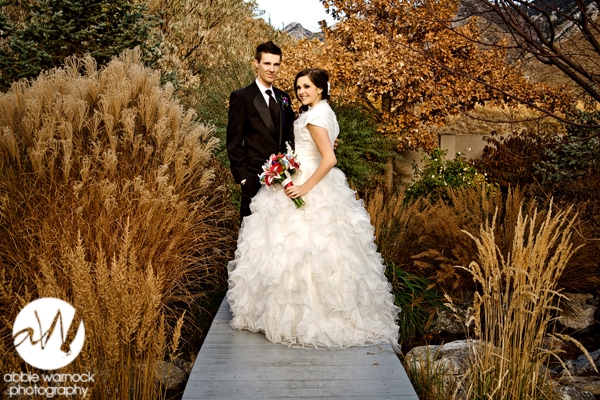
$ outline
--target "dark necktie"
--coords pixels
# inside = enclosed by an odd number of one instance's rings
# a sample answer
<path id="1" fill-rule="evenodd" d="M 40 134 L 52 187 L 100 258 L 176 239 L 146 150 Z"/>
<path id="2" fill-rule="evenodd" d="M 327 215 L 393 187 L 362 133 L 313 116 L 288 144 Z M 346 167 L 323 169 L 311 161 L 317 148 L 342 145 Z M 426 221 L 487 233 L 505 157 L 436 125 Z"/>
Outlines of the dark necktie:
<path id="1" fill-rule="evenodd" d="M 269 89 L 264 92 L 268 95 L 269 99 L 269 100 L 268 104 L 270 112 L 275 128 L 275 133 L 278 135 L 280 131 L 280 112 L 279 107 L 276 101 L 272 96 L 272 91 Z"/>

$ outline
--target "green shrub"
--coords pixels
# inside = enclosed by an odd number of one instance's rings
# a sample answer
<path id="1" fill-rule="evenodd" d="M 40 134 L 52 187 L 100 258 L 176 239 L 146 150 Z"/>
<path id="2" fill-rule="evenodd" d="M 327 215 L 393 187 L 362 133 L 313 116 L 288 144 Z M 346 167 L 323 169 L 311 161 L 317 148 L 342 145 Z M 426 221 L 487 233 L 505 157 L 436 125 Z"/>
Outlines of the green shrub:
<path id="1" fill-rule="evenodd" d="M 443 307 L 443 296 L 434 284 L 429 280 L 423 277 L 411 274 L 398 267 L 391 261 L 387 261 L 386 275 L 392 285 L 392 289 L 397 305 L 403 310 L 399 315 L 400 336 L 399 343 L 406 343 L 418 336 L 423 336 L 430 327 L 434 320 L 436 309 Z"/>
<path id="2" fill-rule="evenodd" d="M 583 239 L 585 246 L 573 256 L 572 264 L 579 268 L 579 273 L 561 277 L 561 283 L 569 279 L 569 283 L 576 284 L 579 290 L 591 290 L 600 287 L 600 273 L 597 266 L 597 261 L 600 256 L 600 243 L 597 239 L 600 235 L 600 199 L 597 193 L 600 186 L 600 130 L 594 130 L 573 126 L 566 126 L 567 133 L 554 146 L 548 147 L 545 152 L 545 159 L 535 165 L 536 171 L 545 193 L 554 197 L 558 204 L 565 207 L 573 203 L 581 221 L 576 234 Z M 583 124 L 597 124 L 600 120 L 600 112 L 585 112 L 579 111 L 576 116 L 578 121 Z"/>
<path id="3" fill-rule="evenodd" d="M 600 179 L 600 140 L 598 136 L 600 131 L 573 126 L 568 126 L 566 135 L 554 145 L 545 149 L 545 158 L 535 165 L 535 171 L 538 175 L 544 187 L 558 195 L 566 196 L 573 200 L 585 200 L 597 197 L 596 193 Z M 600 121 L 600 112 L 593 113 L 577 112 L 577 120 L 582 123 L 593 124 Z"/>
<path id="4" fill-rule="evenodd" d="M 449 160 L 445 159 L 446 151 L 436 147 L 431 153 L 427 154 L 423 157 L 424 165 L 422 170 L 415 164 L 412 165 L 415 172 L 415 179 L 405 192 L 404 202 L 407 203 L 419 198 L 433 194 L 436 194 L 444 200 L 449 200 L 448 191 L 449 188 L 458 188 L 486 183 L 486 178 L 484 174 L 479 173 L 475 167 L 466 160 L 466 159 L 460 152 L 456 154 L 454 160 Z"/>
<path id="5" fill-rule="evenodd" d="M 145 3 L 120 0 L 102 0 L 98 1 L 76 0 L 71 1 L 59 0 L 49 2 L 38 0 L 27 1 L 13 0 L 2 1 L 2 9 L 0 13 L 0 28 L 3 40 L 0 46 L 0 89 L 5 90 L 17 79 L 35 77 L 42 71 L 62 65 L 66 57 L 90 54 L 98 64 L 104 65 L 124 50 L 140 46 L 147 62 L 155 61 L 158 53 L 159 39 L 152 34 L 152 29 L 158 24 L 158 20 L 148 12 Z"/>
<path id="6" fill-rule="evenodd" d="M 215 136 L 219 138 L 219 146 L 216 153 L 216 158 L 229 168 L 229 161 L 226 150 L 226 130 L 228 119 L 228 107 L 229 95 L 234 91 L 247 85 L 254 80 L 254 74 L 249 62 L 239 62 L 231 65 L 227 68 L 221 68 L 205 69 L 201 71 L 202 81 L 198 84 L 185 89 L 181 95 L 183 96 L 183 103 L 187 106 L 196 110 L 198 116 L 198 120 L 215 125 Z"/>
<path id="7" fill-rule="evenodd" d="M 394 156 L 396 144 L 390 139 L 377 132 L 377 127 L 369 114 L 361 107 L 355 107 L 332 104 L 337 117 L 340 128 L 339 143 L 335 153 L 338 161 L 337 166 L 346 174 L 350 183 L 358 190 L 362 192 L 367 186 L 376 186 L 382 183 L 386 160 Z"/>

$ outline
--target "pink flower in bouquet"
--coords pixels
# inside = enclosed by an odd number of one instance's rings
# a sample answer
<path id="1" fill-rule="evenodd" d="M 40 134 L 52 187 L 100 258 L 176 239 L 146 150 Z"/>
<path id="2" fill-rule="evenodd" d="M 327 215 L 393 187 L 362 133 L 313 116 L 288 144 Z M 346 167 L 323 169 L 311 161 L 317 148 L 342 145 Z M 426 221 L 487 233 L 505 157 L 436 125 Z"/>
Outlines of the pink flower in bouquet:
<path id="1" fill-rule="evenodd" d="M 268 188 L 272 188 L 275 183 L 280 183 L 283 187 L 287 187 L 293 184 L 291 177 L 293 175 L 300 170 L 300 165 L 291 149 L 290 145 L 286 142 L 287 151 L 286 155 L 281 153 L 271 155 L 262 168 L 263 172 L 259 176 L 260 182 Z M 298 208 L 305 204 L 304 200 L 300 197 L 291 199 Z"/>
<path id="2" fill-rule="evenodd" d="M 270 174 L 266 174 L 265 177 L 264 184 L 266 184 L 268 186 L 272 186 L 274 182 L 275 177 L 276 175 L 269 173 Z"/>

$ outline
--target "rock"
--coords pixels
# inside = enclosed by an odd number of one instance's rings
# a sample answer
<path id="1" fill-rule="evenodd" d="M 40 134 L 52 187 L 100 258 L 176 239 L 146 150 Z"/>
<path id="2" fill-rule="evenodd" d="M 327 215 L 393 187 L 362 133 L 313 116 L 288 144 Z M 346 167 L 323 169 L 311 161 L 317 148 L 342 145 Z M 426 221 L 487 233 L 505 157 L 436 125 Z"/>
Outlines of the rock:
<path id="1" fill-rule="evenodd" d="M 550 378 L 546 380 L 546 385 L 552 389 L 555 393 L 561 386 L 560 383 L 555 380 Z"/>
<path id="2" fill-rule="evenodd" d="M 316 38 L 323 42 L 324 36 L 322 32 L 317 33 L 309 31 L 309 30 L 303 27 L 300 23 L 296 22 L 292 22 L 283 28 L 283 32 L 288 34 L 296 40 L 305 39 L 311 40 Z"/>
<path id="3" fill-rule="evenodd" d="M 463 313 L 455 314 L 454 312 L 438 308 L 436 312 L 436 326 L 437 333 L 442 333 L 442 332 L 454 334 L 461 334 L 466 332 L 467 328 L 464 321 L 465 314 Z"/>
<path id="4" fill-rule="evenodd" d="M 472 352 L 485 346 L 492 346 L 481 341 L 475 340 L 458 340 L 439 346 L 436 345 L 416 347 L 410 350 L 405 357 L 405 366 L 412 369 L 419 370 L 428 368 L 430 374 L 439 376 L 443 379 L 444 385 L 449 390 L 455 390 L 454 400 L 466 399 L 466 394 L 464 384 L 469 380 L 465 378 L 470 369 Z"/>
<path id="5" fill-rule="evenodd" d="M 565 382 L 569 384 L 578 380 L 575 378 L 593 375 L 594 376 L 598 376 L 598 374 L 586 356 L 582 354 L 575 360 L 571 359 L 564 362 L 565 370 L 561 364 L 553 368 L 553 372 L 559 374 L 561 382 Z M 596 368 L 600 371 L 600 349 L 597 350 L 589 354 Z"/>
<path id="6" fill-rule="evenodd" d="M 600 395 L 600 376 L 591 376 L 581 377 L 577 376 L 569 377 L 565 376 L 560 379 L 567 386 L 571 386 L 587 392 L 591 393 L 595 395 Z"/>
<path id="7" fill-rule="evenodd" d="M 577 389 L 596 395 L 600 395 L 600 381 L 593 381 L 591 382 L 577 383 L 574 385 Z"/>
<path id="8" fill-rule="evenodd" d="M 560 400 L 595 400 L 593 394 L 582 390 L 572 386 L 562 386 L 555 391 L 558 396 Z"/>
<path id="9" fill-rule="evenodd" d="M 193 367 L 194 363 L 194 361 L 187 361 L 181 358 L 177 357 L 178 358 L 173 359 L 173 364 L 182 370 L 189 376 Z"/>
<path id="10" fill-rule="evenodd" d="M 597 298 L 592 294 L 565 293 L 568 299 L 563 300 L 562 309 L 558 318 L 559 323 L 565 327 L 578 330 L 583 330 L 590 327 L 595 321 L 595 314 L 598 310 L 599 302 Z M 468 331 L 467 322 L 469 317 L 469 309 L 473 303 L 473 293 L 467 293 L 464 299 L 454 300 L 453 304 L 454 310 L 438 309 L 435 329 L 437 333 L 443 333 L 462 334 Z"/>
<path id="11" fill-rule="evenodd" d="M 436 321 L 433 327 L 437 333 L 466 334 L 469 330 L 467 323 L 469 312 L 469 308 L 472 307 L 473 301 L 473 293 L 467 293 L 463 299 L 453 300 L 452 306 L 455 310 L 444 309 L 438 308 L 436 312 Z"/>
<path id="12" fill-rule="evenodd" d="M 579 347 L 573 343 L 565 340 L 561 340 L 553 337 L 548 336 L 543 339 L 543 348 L 551 351 L 556 354 L 560 354 L 560 358 L 564 360 L 575 359 L 582 353 Z M 559 373 L 562 369 L 562 366 L 557 366 L 556 368 Z"/>
<path id="13" fill-rule="evenodd" d="M 562 301 L 566 303 L 561 307 L 563 310 L 559 314 L 558 320 L 560 324 L 568 328 L 582 330 L 591 326 L 595 321 L 594 317 L 598 307 L 598 300 L 591 294 L 565 293 L 563 294 L 569 299 Z"/>
<path id="14" fill-rule="evenodd" d="M 574 362 L 571 360 L 567 361 L 572 364 L 572 375 L 583 376 L 597 374 L 593 367 L 590 363 L 586 356 L 582 354 Z M 596 369 L 600 370 L 600 349 L 590 353 L 590 356 L 594 362 Z"/>
<path id="15" fill-rule="evenodd" d="M 436 345 L 415 347 L 406 354 L 405 361 L 410 365 L 416 363 L 419 365 L 424 362 L 435 363 L 441 367 L 443 366 L 447 374 L 458 375 L 463 375 L 469 370 L 470 364 L 470 357 L 472 350 L 486 345 L 490 345 L 478 340 L 458 340 L 439 346 Z"/>
<path id="16" fill-rule="evenodd" d="M 155 377 L 167 390 L 176 389 L 180 387 L 187 377 L 186 373 L 183 370 L 171 363 L 165 362 L 163 361 L 157 364 L 155 372 Z"/>
<path id="17" fill-rule="evenodd" d="M 470 381 L 470 370 L 473 351 L 480 354 L 492 351 L 498 355 L 501 350 L 494 348 L 491 344 L 477 340 L 457 340 L 441 346 L 436 345 L 415 347 L 406 354 L 404 364 L 407 369 L 419 370 L 428 368 L 429 376 L 438 376 L 434 379 L 442 379 L 444 386 L 450 390 L 455 390 L 456 395 L 452 399 L 457 400 L 466 399 L 467 386 Z M 584 377 L 568 381 L 568 386 L 561 387 L 559 383 L 547 376 L 552 372 L 540 364 L 539 369 L 539 376 L 546 376 L 546 383 L 559 395 L 561 400 L 594 400 L 593 394 L 597 387 L 596 378 Z"/>

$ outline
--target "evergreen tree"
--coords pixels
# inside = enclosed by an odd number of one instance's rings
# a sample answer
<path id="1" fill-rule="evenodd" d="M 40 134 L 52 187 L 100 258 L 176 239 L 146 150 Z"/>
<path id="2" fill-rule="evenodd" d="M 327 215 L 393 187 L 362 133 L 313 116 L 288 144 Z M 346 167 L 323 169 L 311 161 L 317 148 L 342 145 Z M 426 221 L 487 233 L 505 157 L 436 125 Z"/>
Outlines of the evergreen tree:
<path id="1" fill-rule="evenodd" d="M 140 46 L 145 55 L 146 60 L 152 60 L 158 52 L 159 40 L 152 35 L 152 30 L 158 22 L 156 17 L 149 14 L 144 3 L 134 3 L 128 0 L 5 0 L 0 3 L 1 8 L 0 15 L 0 89 L 5 90 L 17 79 L 36 77 L 41 71 L 61 65 L 68 56 L 90 53 L 100 65 L 106 63 L 125 49 Z"/>

